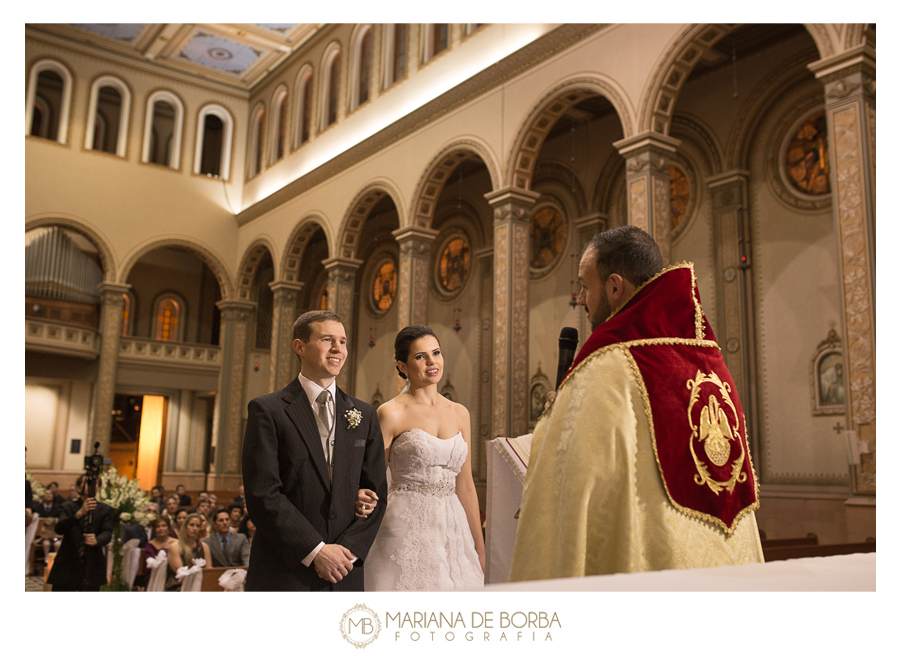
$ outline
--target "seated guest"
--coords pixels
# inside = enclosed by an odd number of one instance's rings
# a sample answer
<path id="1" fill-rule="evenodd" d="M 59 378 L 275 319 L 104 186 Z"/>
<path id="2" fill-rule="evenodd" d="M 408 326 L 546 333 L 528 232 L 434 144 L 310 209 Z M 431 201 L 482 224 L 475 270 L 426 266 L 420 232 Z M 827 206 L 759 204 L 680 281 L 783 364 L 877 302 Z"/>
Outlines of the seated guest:
<path id="1" fill-rule="evenodd" d="M 246 536 L 248 540 L 248 543 L 252 545 L 253 537 L 257 528 L 253 523 L 248 514 L 246 514 L 242 517 L 237 533 Z"/>
<path id="2" fill-rule="evenodd" d="M 198 512 L 202 513 L 199 509 L 201 502 L 205 501 L 209 502 L 209 497 L 208 492 L 204 491 L 200 491 L 198 494 L 198 501 L 196 506 L 189 510 L 189 513 L 198 513 Z"/>
<path id="3" fill-rule="evenodd" d="M 234 498 L 233 503 L 243 506 L 245 499 L 244 490 L 244 486 L 240 484 L 239 490 L 239 494 Z"/>
<path id="4" fill-rule="evenodd" d="M 237 503 L 233 503 L 228 506 L 227 510 L 229 515 L 229 524 L 232 532 L 236 532 L 241 520 L 243 516 L 243 506 Z"/>
<path id="5" fill-rule="evenodd" d="M 67 501 L 65 498 L 59 494 L 58 489 L 58 483 L 54 481 L 49 483 L 48 488 L 53 494 L 53 502 L 60 506 Z"/>
<path id="6" fill-rule="evenodd" d="M 69 486 L 68 495 L 68 501 L 73 502 L 79 502 L 80 498 L 78 491 L 74 484 Z"/>
<path id="7" fill-rule="evenodd" d="M 226 509 L 221 509 L 214 515 L 214 531 L 209 538 L 204 540 L 209 549 L 213 562 L 212 566 L 217 567 L 249 566 L 250 545 L 248 539 L 243 535 L 230 532 L 230 517 Z"/>
<path id="8" fill-rule="evenodd" d="M 171 495 L 166 498 L 166 502 L 162 514 L 167 517 L 170 523 L 170 528 L 174 527 L 175 519 L 179 509 L 179 500 L 177 496 Z"/>
<path id="9" fill-rule="evenodd" d="M 43 494 L 41 501 L 32 501 L 32 509 L 42 518 L 58 518 L 61 506 L 56 500 L 56 497 L 49 486 Z"/>
<path id="10" fill-rule="evenodd" d="M 161 550 L 165 550 L 167 554 L 178 550 L 178 543 L 176 538 L 171 535 L 171 526 L 167 516 L 162 515 L 151 521 L 149 525 L 154 535 L 152 539 L 147 542 L 140 563 L 146 565 L 147 558 L 152 558 L 157 556 Z M 146 570 L 144 581 L 144 586 L 146 586 L 151 574 L 150 570 Z M 174 571 L 170 574 L 174 581 Z"/>
<path id="11" fill-rule="evenodd" d="M 176 537 L 178 532 L 181 528 L 183 526 L 184 522 L 189 514 L 187 510 L 181 509 L 175 514 L 175 523 L 170 530 L 170 534 Z"/>
<path id="12" fill-rule="evenodd" d="M 179 498 L 179 505 L 183 507 L 187 507 L 191 506 L 192 502 L 191 497 L 185 493 L 185 486 L 181 484 L 176 486 L 176 494 Z"/>
<path id="13" fill-rule="evenodd" d="M 181 586 L 173 576 L 182 566 L 191 566 L 194 559 L 204 559 L 207 566 L 211 566 L 210 548 L 201 539 L 201 530 L 206 524 L 201 514 L 188 514 L 177 541 L 177 550 L 168 551 L 168 562 L 173 574 L 172 579 L 174 583 L 167 580 L 166 589 L 172 588 L 177 589 Z"/>
<path id="14" fill-rule="evenodd" d="M 198 501 L 197 506 L 193 510 L 188 513 L 192 514 L 196 514 L 198 513 L 208 517 L 211 511 L 211 507 L 208 498 L 203 498 Z"/>
<path id="15" fill-rule="evenodd" d="M 156 486 L 151 489 L 150 498 L 150 502 L 155 503 L 160 511 L 161 510 L 165 509 L 166 504 L 166 500 L 163 493 L 163 487 L 159 486 Z"/>
<path id="16" fill-rule="evenodd" d="M 211 510 L 215 510 L 218 506 L 218 499 L 217 495 L 213 494 L 209 494 L 208 497 L 210 504 L 210 508 Z"/>

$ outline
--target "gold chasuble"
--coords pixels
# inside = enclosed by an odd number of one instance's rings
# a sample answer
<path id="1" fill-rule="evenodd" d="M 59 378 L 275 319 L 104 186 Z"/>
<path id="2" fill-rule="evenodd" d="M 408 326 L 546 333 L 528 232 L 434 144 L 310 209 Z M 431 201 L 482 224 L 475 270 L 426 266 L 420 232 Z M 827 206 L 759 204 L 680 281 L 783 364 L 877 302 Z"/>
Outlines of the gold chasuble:
<path id="1" fill-rule="evenodd" d="M 737 392 L 701 307 L 692 264 L 669 267 L 643 285 L 589 337 L 560 386 L 555 399 L 534 430 L 509 581 L 518 581 L 679 568 L 696 568 L 764 561 L 754 511 L 758 506 L 758 485 L 751 463 L 744 416 Z"/>

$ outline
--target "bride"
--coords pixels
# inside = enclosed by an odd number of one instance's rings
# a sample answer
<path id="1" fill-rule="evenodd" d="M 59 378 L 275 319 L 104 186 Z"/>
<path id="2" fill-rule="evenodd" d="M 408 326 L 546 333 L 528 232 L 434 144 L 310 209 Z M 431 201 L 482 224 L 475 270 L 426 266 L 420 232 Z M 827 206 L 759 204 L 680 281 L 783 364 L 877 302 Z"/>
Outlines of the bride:
<path id="1" fill-rule="evenodd" d="M 399 374 L 408 381 L 407 387 L 395 398 L 379 406 L 377 412 L 384 439 L 390 486 L 384 519 L 366 560 L 365 589 L 371 591 L 472 589 L 483 586 L 485 551 L 476 492 L 471 470 L 470 417 L 466 408 L 443 397 L 436 389 L 443 372 L 443 359 L 439 342 L 430 327 L 415 325 L 402 329 L 395 339 L 395 357 Z M 377 502 L 372 491 L 360 490 L 356 506 L 357 516 L 366 517 Z"/>

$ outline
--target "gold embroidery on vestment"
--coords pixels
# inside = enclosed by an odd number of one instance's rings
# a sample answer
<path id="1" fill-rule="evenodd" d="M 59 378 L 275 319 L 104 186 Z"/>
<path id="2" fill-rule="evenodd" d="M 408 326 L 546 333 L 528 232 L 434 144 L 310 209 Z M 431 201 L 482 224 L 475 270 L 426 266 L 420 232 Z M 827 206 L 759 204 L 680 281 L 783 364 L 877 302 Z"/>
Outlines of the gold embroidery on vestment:
<path id="1" fill-rule="evenodd" d="M 687 409 L 688 421 L 692 431 L 691 439 L 689 443 L 691 453 L 698 471 L 694 478 L 695 483 L 701 486 L 706 485 L 717 495 L 724 489 L 732 493 L 736 484 L 745 482 L 747 477 L 742 471 L 745 456 L 744 447 L 739 431 L 739 417 L 729 394 L 730 386 L 722 381 L 715 372 L 705 375 L 699 369 L 694 379 L 689 379 L 686 384 L 691 393 Z M 736 442 L 740 449 L 740 453 L 732 463 L 731 477 L 725 481 L 719 481 L 712 478 L 706 465 L 693 448 L 696 440 L 703 444 L 705 454 L 714 465 L 720 467 L 726 464 L 731 451 L 731 442 Z M 694 407 L 700 400 L 700 388 L 704 383 L 716 386 L 723 401 L 731 410 L 734 417 L 734 427 L 730 425 L 726 414 L 715 395 L 708 396 L 708 404 L 701 409 L 699 427 L 694 425 L 692 413 Z"/>

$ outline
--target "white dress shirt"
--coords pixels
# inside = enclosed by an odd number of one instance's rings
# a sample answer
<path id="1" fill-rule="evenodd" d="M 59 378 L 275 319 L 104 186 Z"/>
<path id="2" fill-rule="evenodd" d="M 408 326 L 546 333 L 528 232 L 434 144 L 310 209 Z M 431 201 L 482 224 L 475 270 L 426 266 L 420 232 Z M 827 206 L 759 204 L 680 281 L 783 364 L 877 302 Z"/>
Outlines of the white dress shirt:
<path id="1" fill-rule="evenodd" d="M 335 427 L 336 381 L 332 380 L 331 384 L 325 388 L 307 378 L 300 373 L 298 379 L 307 397 L 321 435 L 330 428 L 323 427 L 319 415 L 319 406 L 318 397 L 323 390 L 327 390 L 331 393 L 327 411 L 331 429 L 331 433 L 323 442 L 323 450 L 325 454 L 330 454 L 326 442 L 334 436 Z M 321 541 L 301 562 L 308 567 L 312 565 L 314 559 L 325 543 Z M 356 560 L 355 555 L 352 561 Z"/>

